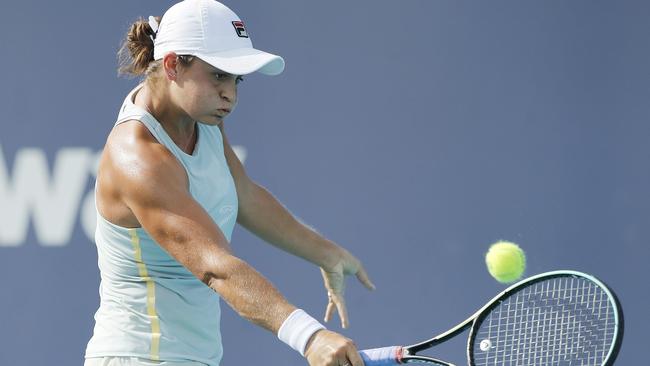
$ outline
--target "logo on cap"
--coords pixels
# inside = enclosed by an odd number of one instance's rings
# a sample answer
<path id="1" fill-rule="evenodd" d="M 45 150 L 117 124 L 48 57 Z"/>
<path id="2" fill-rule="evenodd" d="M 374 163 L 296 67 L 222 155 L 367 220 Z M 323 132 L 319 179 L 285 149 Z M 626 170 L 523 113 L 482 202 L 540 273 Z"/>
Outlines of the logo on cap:
<path id="1" fill-rule="evenodd" d="M 240 37 L 249 38 L 243 22 L 241 21 L 233 21 L 232 23 L 235 29 L 238 36 Z"/>

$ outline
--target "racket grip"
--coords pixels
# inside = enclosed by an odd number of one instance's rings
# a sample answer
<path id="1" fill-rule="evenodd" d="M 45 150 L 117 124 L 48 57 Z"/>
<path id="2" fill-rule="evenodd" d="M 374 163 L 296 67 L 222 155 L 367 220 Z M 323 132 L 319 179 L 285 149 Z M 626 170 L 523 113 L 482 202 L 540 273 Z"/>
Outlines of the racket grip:
<path id="1" fill-rule="evenodd" d="M 402 346 L 392 346 L 390 347 L 386 347 L 371 349 L 364 350 L 358 351 L 364 362 L 365 366 L 392 366 L 401 364 L 402 352 Z"/>

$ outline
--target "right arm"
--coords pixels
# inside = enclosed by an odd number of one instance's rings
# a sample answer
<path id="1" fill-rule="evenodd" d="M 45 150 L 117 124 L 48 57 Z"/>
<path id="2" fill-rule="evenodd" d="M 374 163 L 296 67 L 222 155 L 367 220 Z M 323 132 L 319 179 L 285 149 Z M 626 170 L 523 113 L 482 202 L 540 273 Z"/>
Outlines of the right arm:
<path id="1" fill-rule="evenodd" d="M 140 224 L 159 245 L 200 280 L 219 294 L 236 311 L 243 317 L 258 325 L 276 333 L 284 320 L 295 308 L 279 292 L 271 283 L 244 261 L 234 256 L 224 235 L 216 224 L 198 202 L 193 199 L 188 188 L 188 178 L 185 171 L 175 158 L 161 144 L 141 142 L 120 150 L 119 161 L 112 165 L 119 167 L 113 171 L 113 181 L 120 182 L 119 192 L 121 200 L 132 212 Z M 127 149 L 133 150 L 131 155 Z"/>
<path id="2" fill-rule="evenodd" d="M 159 245 L 200 280 L 219 294 L 240 316 L 276 334 L 284 322 L 296 307 L 289 303 L 271 283 L 243 260 L 233 255 L 227 240 L 217 225 L 197 201 L 190 195 L 187 174 L 174 156 L 147 133 L 143 132 L 139 139 L 116 139 L 107 150 L 106 163 L 111 180 L 120 182 L 117 192 L 119 198 L 131 211 L 139 223 Z M 341 335 L 323 329 L 312 336 L 307 346 L 305 354 L 311 365 L 328 365 L 335 366 L 349 359 L 354 366 L 364 365 L 352 342 Z"/>

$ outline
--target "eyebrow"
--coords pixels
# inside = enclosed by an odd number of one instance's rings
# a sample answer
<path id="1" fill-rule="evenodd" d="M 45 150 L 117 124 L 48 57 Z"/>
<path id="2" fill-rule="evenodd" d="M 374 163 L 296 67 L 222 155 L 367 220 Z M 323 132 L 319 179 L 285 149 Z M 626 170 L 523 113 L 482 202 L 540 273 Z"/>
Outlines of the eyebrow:
<path id="1" fill-rule="evenodd" d="M 235 77 L 240 77 L 244 75 L 242 75 L 232 74 L 217 68 L 211 65 L 206 62 L 207 63 L 205 63 L 208 69 L 208 72 L 213 74 L 216 73 L 220 73 L 228 75 Z"/>
<path id="2" fill-rule="evenodd" d="M 217 68 L 212 67 L 211 73 L 218 73 L 225 74 L 227 75 L 237 77 L 242 75 L 233 74 L 226 72 Z"/>

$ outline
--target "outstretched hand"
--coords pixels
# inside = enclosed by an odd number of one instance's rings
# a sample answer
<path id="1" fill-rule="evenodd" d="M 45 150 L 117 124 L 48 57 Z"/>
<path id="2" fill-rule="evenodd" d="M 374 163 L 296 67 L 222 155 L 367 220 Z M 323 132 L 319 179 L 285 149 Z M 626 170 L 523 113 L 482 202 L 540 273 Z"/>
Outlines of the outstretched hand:
<path id="1" fill-rule="evenodd" d="M 328 294 L 328 301 L 324 321 L 328 322 L 334 313 L 334 311 L 338 311 L 341 322 L 343 328 L 347 328 L 349 324 L 348 316 L 344 297 L 345 283 L 345 275 L 355 275 L 360 282 L 369 290 L 373 290 L 376 288 L 369 278 L 360 261 L 344 249 L 341 248 L 341 255 L 336 265 L 328 269 L 320 268 Z"/>

